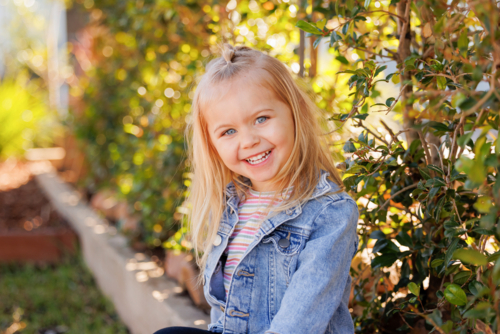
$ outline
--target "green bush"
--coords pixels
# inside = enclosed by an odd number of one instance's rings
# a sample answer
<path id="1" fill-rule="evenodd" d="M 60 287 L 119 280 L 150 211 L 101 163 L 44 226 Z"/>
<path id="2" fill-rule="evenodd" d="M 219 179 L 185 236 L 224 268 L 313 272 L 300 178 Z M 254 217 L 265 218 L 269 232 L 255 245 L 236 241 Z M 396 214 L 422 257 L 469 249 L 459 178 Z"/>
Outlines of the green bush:
<path id="1" fill-rule="evenodd" d="M 297 26 L 316 38 L 318 43 L 325 42 L 350 58 L 342 72 L 347 74 L 352 100 L 351 107 L 336 113 L 331 119 L 340 126 L 347 122 L 361 129 L 360 136 L 345 143 L 344 151 L 353 156 L 347 159 L 344 183 L 358 200 L 361 212 L 359 231 L 363 250 L 370 246 L 372 272 L 369 278 L 361 279 L 361 268 L 353 268 L 355 303 L 365 308 L 355 317 L 356 333 L 385 333 L 408 332 L 424 327 L 438 333 L 470 333 L 472 329 L 484 332 L 500 331 L 499 285 L 500 281 L 500 210 L 500 141 L 498 137 L 500 101 L 499 67 L 500 61 L 500 12 L 497 1 L 464 2 L 393 0 L 389 2 L 347 0 L 334 2 L 327 8 L 317 8 L 319 19 L 298 22 Z M 369 125 L 375 114 L 392 112 L 401 117 L 403 128 L 399 133 L 382 123 L 387 132 L 386 137 Z M 372 99 L 377 95 L 377 81 L 399 83 L 397 95 L 382 101 Z M 392 287 L 388 283 L 389 269 L 393 264 L 399 282 Z M 387 60 L 397 63 L 397 72 L 387 73 Z M 367 291 L 363 285 L 374 282 L 375 286 Z M 377 294 L 378 284 L 386 293 Z M 325 27 L 326 19 L 334 24 Z"/>
<path id="2" fill-rule="evenodd" d="M 51 119 L 47 104 L 45 92 L 37 85 L 36 81 L 31 81 L 27 80 L 26 75 L 21 72 L 17 78 L 7 78 L 0 82 L 0 122 L 1 126 L 0 137 L 0 159 L 4 159 L 11 156 L 20 157 L 24 155 L 25 150 L 37 146 L 44 146 L 51 142 L 50 133 L 43 131 L 52 128 Z"/>

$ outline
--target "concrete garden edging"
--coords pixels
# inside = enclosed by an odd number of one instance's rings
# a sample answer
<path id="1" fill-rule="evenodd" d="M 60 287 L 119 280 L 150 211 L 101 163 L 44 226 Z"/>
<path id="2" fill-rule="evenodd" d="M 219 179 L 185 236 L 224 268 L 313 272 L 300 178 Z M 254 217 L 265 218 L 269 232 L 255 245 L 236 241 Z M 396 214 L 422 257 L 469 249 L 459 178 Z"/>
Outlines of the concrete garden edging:
<path id="1" fill-rule="evenodd" d="M 121 319 L 128 327 L 132 334 L 151 334 L 161 328 L 171 326 L 187 326 L 206 329 L 209 322 L 209 316 L 193 306 L 192 302 L 186 295 L 178 295 L 183 290 L 176 283 L 164 276 L 164 270 L 160 268 L 143 254 L 135 252 L 127 246 L 127 241 L 125 237 L 117 233 L 115 228 L 111 227 L 81 200 L 79 193 L 64 182 L 54 173 L 44 173 L 35 176 L 37 182 L 59 214 L 64 217 L 78 234 L 85 262 L 92 272 L 102 292 L 112 300 Z"/>

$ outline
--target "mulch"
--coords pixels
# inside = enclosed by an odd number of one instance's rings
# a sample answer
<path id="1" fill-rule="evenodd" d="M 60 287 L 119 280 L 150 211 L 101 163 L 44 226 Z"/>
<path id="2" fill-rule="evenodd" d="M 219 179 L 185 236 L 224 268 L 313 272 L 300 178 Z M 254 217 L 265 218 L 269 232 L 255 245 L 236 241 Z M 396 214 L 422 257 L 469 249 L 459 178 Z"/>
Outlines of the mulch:
<path id="1" fill-rule="evenodd" d="M 9 160 L 0 164 L 0 232 L 5 231 L 37 231 L 46 228 L 65 228 L 69 226 L 57 213 L 37 185 L 35 181 L 29 164 L 18 161 Z"/>

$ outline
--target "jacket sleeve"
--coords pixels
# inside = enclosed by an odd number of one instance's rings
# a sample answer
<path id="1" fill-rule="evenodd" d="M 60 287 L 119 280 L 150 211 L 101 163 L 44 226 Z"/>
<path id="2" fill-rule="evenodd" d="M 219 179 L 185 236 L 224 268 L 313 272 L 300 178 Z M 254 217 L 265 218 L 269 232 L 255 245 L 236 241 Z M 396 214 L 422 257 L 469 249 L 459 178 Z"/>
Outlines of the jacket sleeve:
<path id="1" fill-rule="evenodd" d="M 270 327 L 265 333 L 293 334 L 300 333 L 325 333 L 329 322 L 341 303 L 347 284 L 350 284 L 349 275 L 351 261 L 357 249 L 357 224 L 359 213 L 356 203 L 351 199 L 347 199 L 334 202 L 326 206 L 314 220 L 311 235 L 304 248 L 298 256 L 297 267 L 286 290 L 279 309 L 272 321 Z"/>

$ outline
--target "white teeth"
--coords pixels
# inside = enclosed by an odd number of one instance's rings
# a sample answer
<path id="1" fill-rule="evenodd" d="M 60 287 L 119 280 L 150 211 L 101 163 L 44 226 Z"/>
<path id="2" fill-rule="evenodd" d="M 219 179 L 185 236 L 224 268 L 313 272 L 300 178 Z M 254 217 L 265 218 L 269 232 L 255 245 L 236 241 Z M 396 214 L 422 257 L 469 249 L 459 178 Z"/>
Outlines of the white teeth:
<path id="1" fill-rule="evenodd" d="M 261 162 L 267 159 L 268 156 L 271 151 L 267 151 L 267 152 L 260 154 L 259 155 L 252 158 L 246 160 L 251 164 L 256 164 Z"/>

